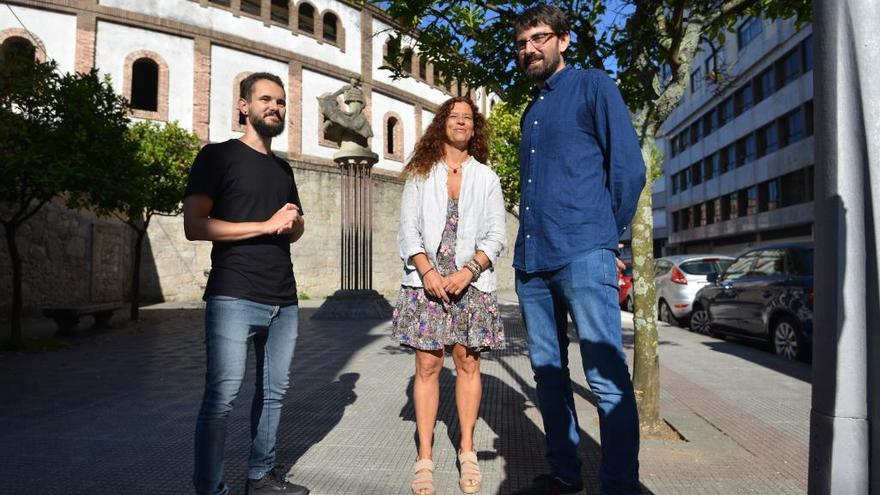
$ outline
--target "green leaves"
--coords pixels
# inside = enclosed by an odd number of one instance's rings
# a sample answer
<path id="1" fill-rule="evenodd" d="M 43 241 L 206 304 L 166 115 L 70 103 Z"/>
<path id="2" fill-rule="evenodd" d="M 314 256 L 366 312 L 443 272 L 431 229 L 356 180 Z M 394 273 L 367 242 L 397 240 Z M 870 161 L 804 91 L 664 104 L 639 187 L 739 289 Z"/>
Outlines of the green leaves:
<path id="1" fill-rule="evenodd" d="M 514 106 L 502 101 L 494 106 L 488 121 L 492 131 L 490 142 L 490 150 L 489 159 L 490 165 L 499 177 L 507 209 L 512 212 L 518 206 L 520 197 L 519 170 L 519 147 L 521 139 L 520 121 L 525 105 Z"/>

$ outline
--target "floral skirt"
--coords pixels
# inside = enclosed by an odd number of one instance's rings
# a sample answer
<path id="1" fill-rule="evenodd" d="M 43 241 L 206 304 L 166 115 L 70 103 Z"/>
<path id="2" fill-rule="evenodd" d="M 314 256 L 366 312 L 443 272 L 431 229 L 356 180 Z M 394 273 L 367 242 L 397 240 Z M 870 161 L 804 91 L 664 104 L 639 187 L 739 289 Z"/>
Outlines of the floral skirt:
<path id="1" fill-rule="evenodd" d="M 461 344 L 474 350 L 483 351 L 497 348 L 504 342 L 504 332 L 495 292 L 482 292 L 470 285 L 459 300 L 447 303 L 427 295 L 422 287 L 402 286 L 392 318 L 392 335 L 400 344 L 422 350 L 440 350 L 455 344 Z"/>

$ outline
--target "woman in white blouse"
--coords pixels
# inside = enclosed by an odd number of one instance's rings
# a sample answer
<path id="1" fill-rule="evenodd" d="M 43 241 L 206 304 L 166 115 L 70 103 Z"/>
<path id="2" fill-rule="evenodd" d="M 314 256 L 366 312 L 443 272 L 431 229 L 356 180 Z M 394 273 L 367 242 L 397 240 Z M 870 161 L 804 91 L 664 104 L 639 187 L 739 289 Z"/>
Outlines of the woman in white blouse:
<path id="1" fill-rule="evenodd" d="M 415 375 L 413 379 L 413 395 L 418 437 L 418 456 L 414 468 L 412 487 L 414 495 L 434 495 L 432 450 L 433 432 L 439 405 L 439 378 L 446 350 L 450 350 L 456 369 L 456 398 L 461 434 L 459 449 L 460 473 L 459 486 L 464 493 L 476 493 L 480 489 L 481 475 L 473 443 L 473 436 L 481 397 L 480 352 L 500 346 L 505 336 L 496 299 L 497 279 L 493 264 L 505 247 L 506 240 L 504 203 L 499 178 L 485 163 L 488 157 L 488 131 L 486 121 L 469 98 L 457 97 L 449 100 L 440 107 L 405 168 L 406 182 L 402 198 L 398 243 L 403 265 L 402 285 L 393 318 L 393 336 L 400 344 L 415 349 Z"/>

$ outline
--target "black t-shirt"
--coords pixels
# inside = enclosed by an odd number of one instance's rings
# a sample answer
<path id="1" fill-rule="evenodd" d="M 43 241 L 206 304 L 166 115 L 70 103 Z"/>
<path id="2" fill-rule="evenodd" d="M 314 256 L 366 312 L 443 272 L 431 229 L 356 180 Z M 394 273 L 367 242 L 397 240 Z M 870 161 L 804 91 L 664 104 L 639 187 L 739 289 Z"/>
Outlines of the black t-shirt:
<path id="1" fill-rule="evenodd" d="M 273 154 L 265 155 L 235 138 L 225 142 L 206 145 L 198 154 L 192 166 L 185 195 L 204 194 L 212 198 L 213 202 L 209 217 L 232 222 L 256 222 L 268 220 L 287 202 L 302 208 L 292 170 L 286 162 Z M 297 305 L 297 289 L 291 261 L 289 235 L 262 235 L 247 240 L 227 242 L 214 241 L 211 255 L 212 267 L 205 291 L 205 297 L 215 295 L 235 297 L 269 305 Z"/>

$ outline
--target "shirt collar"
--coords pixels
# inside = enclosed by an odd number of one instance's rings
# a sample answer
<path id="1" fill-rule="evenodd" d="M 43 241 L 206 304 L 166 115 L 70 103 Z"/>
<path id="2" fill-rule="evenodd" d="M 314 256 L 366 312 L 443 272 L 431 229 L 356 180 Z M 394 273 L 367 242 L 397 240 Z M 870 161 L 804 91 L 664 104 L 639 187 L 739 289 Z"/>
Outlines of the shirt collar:
<path id="1" fill-rule="evenodd" d="M 555 73 L 549 78 L 546 80 L 541 88 L 537 86 L 532 86 L 532 93 L 535 97 L 544 90 L 548 91 L 552 91 L 556 85 L 566 78 L 571 71 L 571 65 L 566 65 L 563 69 Z"/>

